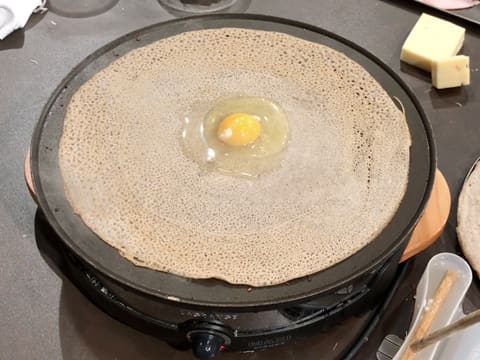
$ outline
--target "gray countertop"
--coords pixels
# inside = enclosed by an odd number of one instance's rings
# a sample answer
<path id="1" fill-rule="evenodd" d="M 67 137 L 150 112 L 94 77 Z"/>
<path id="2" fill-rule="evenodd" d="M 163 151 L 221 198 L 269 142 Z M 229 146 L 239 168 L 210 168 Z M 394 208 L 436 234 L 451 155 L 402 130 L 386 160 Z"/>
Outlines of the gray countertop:
<path id="1" fill-rule="evenodd" d="M 66 17 L 52 11 L 32 17 L 25 30 L 18 31 L 0 43 L 0 319 L 0 359 L 159 359 L 167 357 L 174 359 L 189 359 L 192 355 L 174 351 L 158 340 L 139 333 L 111 319 L 93 306 L 68 282 L 55 273 L 42 258 L 35 242 L 33 221 L 36 208 L 23 183 L 23 158 L 30 141 L 34 126 L 46 101 L 57 85 L 76 64 L 99 47 L 130 31 L 175 17 L 153 0 L 119 0 L 114 7 L 98 15 L 84 18 Z M 423 8 L 414 2 L 396 1 L 299 0 L 295 1 L 253 0 L 241 4 L 236 10 L 285 17 L 319 26 L 349 39 L 370 51 L 394 69 L 408 84 L 419 99 L 432 124 L 438 148 L 438 166 L 443 172 L 451 188 L 454 207 L 463 178 L 476 157 L 480 155 L 480 27 L 456 21 L 468 29 L 463 52 L 471 56 L 472 86 L 440 92 L 430 87 L 428 75 L 400 65 L 399 56 L 401 45 Z M 456 211 L 453 207 L 445 232 L 437 243 L 414 260 L 413 270 L 419 274 L 432 254 L 442 250 L 456 251 L 455 220 Z M 392 312 L 375 332 L 358 357 L 371 359 L 382 336 L 398 330 L 399 317 Z M 226 355 L 231 359 L 299 359 L 293 347 L 287 346 L 273 352 Z M 417 278 L 403 285 L 392 309 L 400 309 L 403 299 L 410 299 Z M 468 303 L 470 307 L 480 307 L 478 281 L 470 292 Z M 322 354 L 306 351 L 300 356 L 304 359 L 320 359 Z M 51 0 L 52 4 L 65 4 L 69 1 Z M 332 357 L 323 353 L 324 358 Z"/>

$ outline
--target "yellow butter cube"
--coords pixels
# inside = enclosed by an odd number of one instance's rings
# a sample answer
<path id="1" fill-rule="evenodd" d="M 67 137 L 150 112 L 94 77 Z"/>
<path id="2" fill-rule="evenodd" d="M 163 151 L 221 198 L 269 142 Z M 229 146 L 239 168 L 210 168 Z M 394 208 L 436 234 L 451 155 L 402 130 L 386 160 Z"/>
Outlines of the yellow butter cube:
<path id="1" fill-rule="evenodd" d="M 465 29 L 447 21 L 432 16 L 427 14 L 422 14 L 406 39 L 402 48 L 400 58 L 403 61 L 427 71 L 431 71 L 431 64 L 434 60 L 447 58 L 456 55 L 464 43 Z"/>
<path id="2" fill-rule="evenodd" d="M 431 74 L 432 78 L 432 84 L 435 88 L 440 89 L 462 86 L 463 85 L 470 85 L 470 79 L 469 56 L 460 55 L 452 57 L 433 61 Z"/>

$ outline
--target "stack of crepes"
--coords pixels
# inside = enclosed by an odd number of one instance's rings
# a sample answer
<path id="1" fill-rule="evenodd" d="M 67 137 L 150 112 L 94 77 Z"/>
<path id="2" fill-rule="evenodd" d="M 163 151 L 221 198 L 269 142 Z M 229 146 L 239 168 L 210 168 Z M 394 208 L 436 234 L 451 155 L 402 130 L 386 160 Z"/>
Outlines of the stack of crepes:
<path id="1" fill-rule="evenodd" d="M 480 158 L 478 158 L 466 178 L 460 194 L 458 202 L 457 223 L 457 233 L 459 242 L 465 256 L 480 278 L 480 189 Z"/>

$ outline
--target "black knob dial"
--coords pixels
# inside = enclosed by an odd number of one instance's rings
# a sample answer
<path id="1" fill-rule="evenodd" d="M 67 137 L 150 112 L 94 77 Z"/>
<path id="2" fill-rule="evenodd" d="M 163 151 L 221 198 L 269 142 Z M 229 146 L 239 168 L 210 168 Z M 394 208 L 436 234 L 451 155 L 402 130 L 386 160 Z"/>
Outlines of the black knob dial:
<path id="1" fill-rule="evenodd" d="M 203 360 L 212 359 L 220 352 L 225 339 L 221 336 L 206 332 L 199 332 L 191 335 L 192 348 L 194 355 L 198 358 Z"/>

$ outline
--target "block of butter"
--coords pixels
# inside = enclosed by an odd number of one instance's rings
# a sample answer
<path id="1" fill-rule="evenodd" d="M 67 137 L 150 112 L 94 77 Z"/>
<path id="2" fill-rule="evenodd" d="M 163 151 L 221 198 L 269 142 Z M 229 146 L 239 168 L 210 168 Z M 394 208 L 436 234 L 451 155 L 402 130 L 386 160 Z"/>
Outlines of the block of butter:
<path id="1" fill-rule="evenodd" d="M 432 84 L 435 88 L 440 89 L 462 86 L 463 85 L 470 85 L 470 78 L 469 57 L 464 55 L 460 55 L 442 59 L 434 60 L 432 63 L 431 74 L 432 80 Z"/>
<path id="2" fill-rule="evenodd" d="M 420 17 L 405 41 L 401 51 L 400 59 L 414 66 L 418 67 L 427 71 L 431 70 L 432 61 L 451 57 L 457 54 L 463 44 L 465 35 L 465 29 L 447 21 L 432 16 L 424 13 Z"/>

